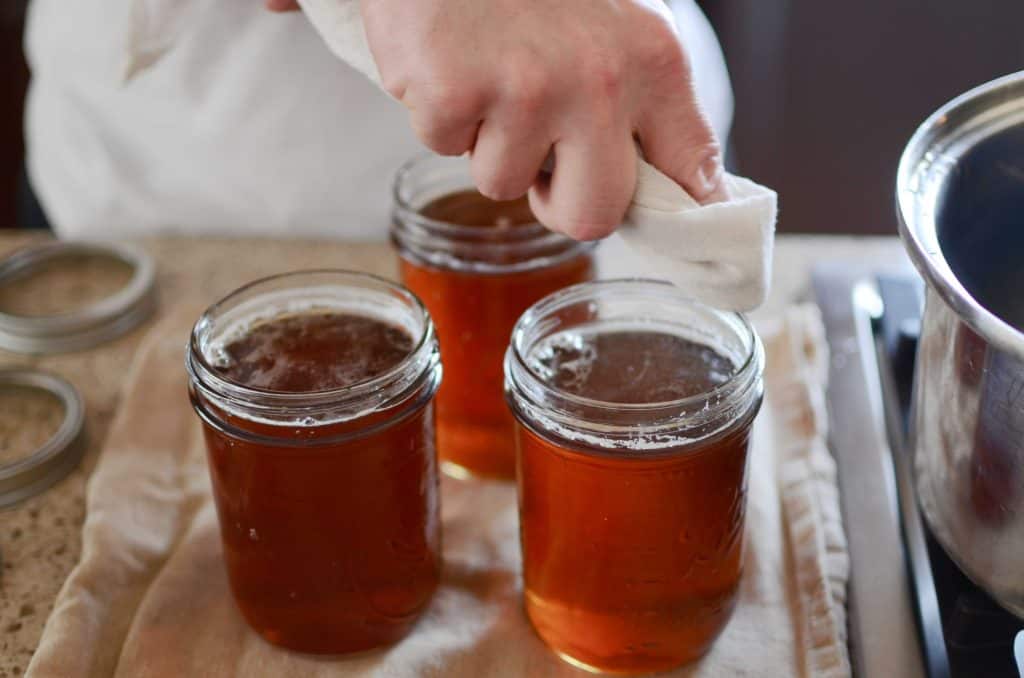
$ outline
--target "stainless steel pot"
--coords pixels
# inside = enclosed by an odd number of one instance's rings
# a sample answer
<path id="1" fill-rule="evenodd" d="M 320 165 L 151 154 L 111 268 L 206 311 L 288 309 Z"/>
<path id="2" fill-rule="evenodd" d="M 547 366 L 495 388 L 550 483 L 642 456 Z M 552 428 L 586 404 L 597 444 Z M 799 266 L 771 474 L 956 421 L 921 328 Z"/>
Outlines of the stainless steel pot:
<path id="1" fill-rule="evenodd" d="M 973 89 L 939 109 L 915 133 L 903 154 L 898 171 L 897 196 L 903 242 L 928 285 L 915 382 L 913 438 L 918 500 L 935 536 L 965 573 L 1010 611 L 1024 618 L 1024 332 L 1024 156 L 1024 71 Z"/>

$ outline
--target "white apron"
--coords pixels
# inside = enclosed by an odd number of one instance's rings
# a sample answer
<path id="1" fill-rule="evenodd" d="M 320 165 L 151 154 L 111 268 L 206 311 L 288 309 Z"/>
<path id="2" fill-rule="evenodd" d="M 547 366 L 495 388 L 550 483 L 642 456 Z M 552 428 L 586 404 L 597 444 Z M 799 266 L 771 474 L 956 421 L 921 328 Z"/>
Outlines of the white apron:
<path id="1" fill-rule="evenodd" d="M 421 149 L 409 127 L 405 109 L 331 54 L 301 12 L 279 15 L 264 10 L 262 0 L 216 0 L 155 66 L 124 84 L 129 0 L 33 0 L 30 4 L 25 46 L 32 71 L 26 114 L 27 161 L 30 179 L 58 236 L 99 238 L 156 234 L 322 237 L 379 241 L 386 236 L 392 174 L 406 158 Z M 732 115 L 732 96 L 722 55 L 710 26 L 692 0 L 677 0 L 671 4 L 694 65 L 698 91 L 719 136 L 726 139 Z"/>

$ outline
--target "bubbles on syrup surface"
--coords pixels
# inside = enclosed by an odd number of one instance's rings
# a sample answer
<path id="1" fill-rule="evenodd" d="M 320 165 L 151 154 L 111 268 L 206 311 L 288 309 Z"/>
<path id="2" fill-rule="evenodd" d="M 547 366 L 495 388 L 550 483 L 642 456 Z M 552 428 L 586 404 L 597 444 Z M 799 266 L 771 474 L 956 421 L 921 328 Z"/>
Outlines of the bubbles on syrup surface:
<path id="1" fill-rule="evenodd" d="M 469 189 L 446 194 L 430 202 L 419 210 L 422 215 L 430 219 L 466 226 L 485 228 L 509 229 L 535 223 L 536 219 L 531 210 L 526 196 L 508 201 L 494 201 L 484 196 L 474 189 Z"/>
<path id="2" fill-rule="evenodd" d="M 708 393 L 727 381 L 737 371 L 732 361 L 709 347 L 671 333 L 654 329 L 579 332 L 567 331 L 550 336 L 538 344 L 527 357 L 528 366 L 549 385 L 576 395 L 606 402 L 629 404 L 665 402 Z"/>
<path id="3" fill-rule="evenodd" d="M 528 357 L 530 367 L 546 381 L 571 391 L 584 385 L 592 370 L 597 355 L 596 348 L 586 337 L 577 333 L 566 332 L 554 335 L 537 347 Z"/>
<path id="4" fill-rule="evenodd" d="M 232 358 L 223 345 L 218 344 L 214 346 L 209 350 L 207 358 L 211 366 L 218 370 L 226 370 L 232 366 L 233 362 Z"/>
<path id="5" fill-rule="evenodd" d="M 377 318 L 349 313 L 327 312 L 308 312 L 279 316 L 247 328 L 232 340 L 209 350 L 208 360 L 226 378 L 249 387 L 282 392 L 308 393 L 347 387 L 367 381 L 392 369 L 412 352 L 413 339 L 406 331 Z M 309 416 L 299 422 L 305 426 L 316 425 L 316 421 Z"/>

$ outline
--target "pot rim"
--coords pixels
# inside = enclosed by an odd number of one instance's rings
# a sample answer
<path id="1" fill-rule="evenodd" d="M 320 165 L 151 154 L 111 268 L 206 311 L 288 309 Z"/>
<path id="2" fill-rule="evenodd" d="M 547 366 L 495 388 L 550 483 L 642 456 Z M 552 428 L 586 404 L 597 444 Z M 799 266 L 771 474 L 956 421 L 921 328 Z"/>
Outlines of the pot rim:
<path id="1" fill-rule="evenodd" d="M 960 318 L 993 345 L 1024 359 L 1024 334 L 981 305 L 955 276 L 942 250 L 936 223 L 936 205 L 947 178 L 965 153 L 982 141 L 1011 127 L 1024 124 L 1024 70 L 995 79 L 974 88 L 949 101 L 931 115 L 918 127 L 901 155 L 897 172 L 896 198 L 900 236 L 911 259 L 928 284 Z"/>

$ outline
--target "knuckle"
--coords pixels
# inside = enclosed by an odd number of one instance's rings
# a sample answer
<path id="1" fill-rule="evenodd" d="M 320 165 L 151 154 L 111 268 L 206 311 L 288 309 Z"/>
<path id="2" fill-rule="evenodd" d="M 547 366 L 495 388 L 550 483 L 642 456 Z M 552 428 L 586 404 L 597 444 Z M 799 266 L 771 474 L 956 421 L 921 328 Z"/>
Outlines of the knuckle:
<path id="1" fill-rule="evenodd" d="M 703 118 L 699 118 L 697 123 L 692 126 L 683 147 L 685 153 L 691 160 L 691 164 L 695 166 L 706 166 L 710 163 L 722 163 L 722 148 L 713 131 Z"/>
<path id="2" fill-rule="evenodd" d="M 625 70 L 623 61 L 616 57 L 608 55 L 600 55 L 591 58 L 586 67 L 585 85 L 591 94 L 600 99 L 618 99 L 622 93 L 625 77 Z"/>
<path id="3" fill-rule="evenodd" d="M 455 126 L 431 109 L 418 108 L 412 112 L 412 126 L 415 133 L 422 143 L 432 150 L 442 155 L 459 155 L 468 150 L 469 138 L 468 130 L 463 126 Z"/>
<path id="4" fill-rule="evenodd" d="M 535 64 L 525 60 L 520 60 L 508 69 L 508 95 L 514 106 L 524 115 L 534 115 L 543 111 L 550 100 L 553 90 L 553 84 L 549 76 Z"/>
<path id="5" fill-rule="evenodd" d="M 420 92 L 424 101 L 437 110 L 437 114 L 450 119 L 461 120 L 478 116 L 485 100 L 485 84 L 476 76 L 466 71 L 466 67 L 434 58 L 420 65 L 419 75 L 416 80 L 416 86 L 423 89 Z"/>
<path id="6" fill-rule="evenodd" d="M 445 78 L 434 82 L 430 87 L 429 104 L 438 110 L 439 116 L 458 119 L 472 116 L 475 111 L 476 96 L 471 87 L 461 86 L 452 79 Z"/>
<path id="7" fill-rule="evenodd" d="M 442 155 L 460 155 L 469 149 L 468 135 L 465 130 L 446 127 L 437 119 L 425 120 L 421 119 L 414 124 L 415 132 L 419 139 L 430 149 Z"/>
<path id="8" fill-rule="evenodd" d="M 663 19 L 655 18 L 645 30 L 645 39 L 638 42 L 640 62 L 645 69 L 661 73 L 678 73 L 687 71 L 688 63 L 683 46 L 674 30 Z"/>
<path id="9" fill-rule="evenodd" d="M 419 84 L 412 90 L 407 104 L 411 110 L 415 132 L 422 142 L 431 149 L 443 155 L 459 155 L 468 150 L 472 144 L 478 119 L 478 99 L 473 92 L 456 85 L 454 79 L 447 79 Z"/>
<path id="10" fill-rule="evenodd" d="M 716 162 L 721 163 L 723 159 L 722 149 L 720 144 L 709 127 L 703 130 L 705 141 L 698 146 L 697 156 L 701 158 L 703 163 L 709 162 Z"/>

